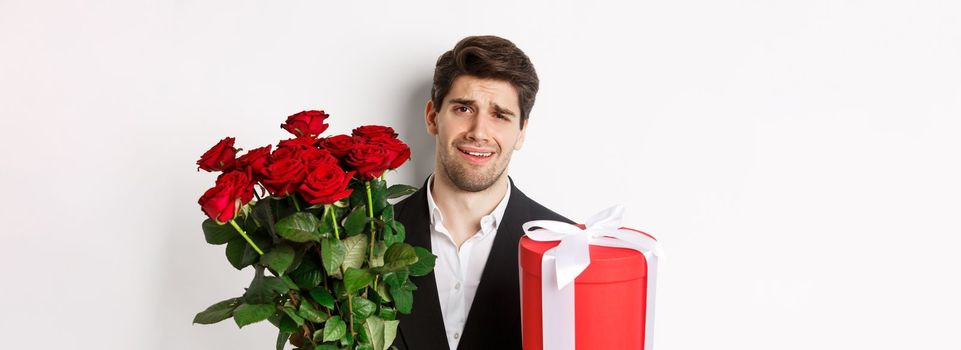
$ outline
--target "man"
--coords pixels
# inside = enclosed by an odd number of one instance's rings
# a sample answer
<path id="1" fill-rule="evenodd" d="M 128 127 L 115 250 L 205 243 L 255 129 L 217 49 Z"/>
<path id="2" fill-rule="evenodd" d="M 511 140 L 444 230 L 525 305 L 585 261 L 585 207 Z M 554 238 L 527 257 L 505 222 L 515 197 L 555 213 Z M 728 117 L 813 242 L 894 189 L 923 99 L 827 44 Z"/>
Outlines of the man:
<path id="1" fill-rule="evenodd" d="M 436 138 L 435 169 L 422 188 L 395 206 L 396 218 L 405 225 L 408 243 L 430 249 L 437 258 L 434 271 L 426 276 L 411 278 L 418 288 L 414 293 L 413 313 L 399 316 L 401 326 L 394 345 L 403 350 L 460 350 L 481 349 L 488 350 L 521 349 L 520 297 L 518 267 L 518 243 L 523 233 L 521 225 L 529 220 L 547 220 L 570 221 L 530 199 L 515 187 L 507 172 L 512 153 L 523 146 L 529 116 L 538 88 L 538 77 L 528 57 L 509 40 L 493 36 L 466 37 L 438 59 L 435 69 L 431 98 L 426 104 L 425 119 L 427 131 Z"/>

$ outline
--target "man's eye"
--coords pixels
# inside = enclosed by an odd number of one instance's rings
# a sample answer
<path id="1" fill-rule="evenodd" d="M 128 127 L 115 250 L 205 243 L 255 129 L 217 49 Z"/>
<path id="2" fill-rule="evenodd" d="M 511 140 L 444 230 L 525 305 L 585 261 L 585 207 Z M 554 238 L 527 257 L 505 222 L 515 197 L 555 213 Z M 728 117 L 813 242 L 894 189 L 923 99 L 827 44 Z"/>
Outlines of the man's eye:
<path id="1" fill-rule="evenodd" d="M 497 117 L 500 119 L 506 120 L 510 120 L 506 115 L 502 114 L 497 114 Z"/>
<path id="2" fill-rule="evenodd" d="M 459 107 L 455 107 L 455 110 L 459 112 L 465 112 L 465 113 L 469 111 L 469 108 L 465 106 L 457 106 Z"/>

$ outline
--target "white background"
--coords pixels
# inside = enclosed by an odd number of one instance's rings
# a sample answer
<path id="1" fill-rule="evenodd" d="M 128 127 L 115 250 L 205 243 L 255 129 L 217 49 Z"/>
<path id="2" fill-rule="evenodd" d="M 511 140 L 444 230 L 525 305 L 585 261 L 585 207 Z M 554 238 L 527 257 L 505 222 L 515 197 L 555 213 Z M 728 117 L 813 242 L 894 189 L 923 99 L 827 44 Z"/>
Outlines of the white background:
<path id="1" fill-rule="evenodd" d="M 961 5 L 955 1 L 649 1 L 632 4 L 604 1 L 507 2 L 317 1 L 0 1 L 0 183 L 4 187 L 0 217 L 0 349 L 272 349 L 275 327 L 263 322 L 240 330 L 230 321 L 211 326 L 191 325 L 193 315 L 216 301 L 241 294 L 252 274 L 229 267 L 221 247 L 204 243 L 197 199 L 213 182 L 214 175 L 196 171 L 195 160 L 222 137 L 235 136 L 239 147 L 250 149 L 288 137 L 278 126 L 287 115 L 309 108 L 331 112 L 331 132 L 341 133 L 361 124 L 392 124 L 413 147 L 415 160 L 389 180 L 418 185 L 432 168 L 432 144 L 421 119 L 435 59 L 466 34 L 497 34 L 511 39 L 533 59 L 542 81 L 525 148 L 514 156 L 510 173 L 526 194 L 577 221 L 618 202 L 627 206 L 625 224 L 655 234 L 669 252 L 659 279 L 655 348 L 659 349 L 958 349 L 961 314 L 958 243 L 961 232 Z"/>

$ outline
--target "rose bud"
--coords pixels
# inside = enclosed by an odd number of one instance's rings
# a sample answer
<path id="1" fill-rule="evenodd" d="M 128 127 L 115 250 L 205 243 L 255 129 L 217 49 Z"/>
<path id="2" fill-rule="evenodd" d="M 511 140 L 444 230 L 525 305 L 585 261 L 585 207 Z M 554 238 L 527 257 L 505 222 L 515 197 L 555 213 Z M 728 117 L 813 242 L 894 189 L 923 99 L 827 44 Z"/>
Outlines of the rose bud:
<path id="1" fill-rule="evenodd" d="M 369 143 L 383 147 L 387 151 L 389 156 L 388 169 L 394 170 L 410 159 L 411 153 L 408 145 L 396 138 L 384 138 L 386 139 L 372 140 Z"/>
<path id="2" fill-rule="evenodd" d="M 305 111 L 289 116 L 284 124 L 281 124 L 281 128 L 285 129 L 298 137 L 317 137 L 327 129 L 329 125 L 323 122 L 330 116 L 322 111 L 313 110 L 309 111 Z"/>
<path id="3" fill-rule="evenodd" d="M 352 177 L 354 172 L 345 173 L 340 167 L 334 164 L 320 163 L 309 173 L 298 190 L 301 195 L 308 203 L 315 204 L 331 204 L 339 200 L 347 197 L 352 193 L 352 189 L 348 189 L 348 184 Z"/>
<path id="4" fill-rule="evenodd" d="M 332 155 L 327 150 L 312 148 L 310 149 L 306 149 L 299 152 L 295 153 L 295 157 L 300 158 L 307 166 L 309 173 L 313 169 L 316 164 L 328 164 L 337 166 L 339 164 L 339 160 Z"/>
<path id="5" fill-rule="evenodd" d="M 223 171 L 231 169 L 234 164 L 237 151 L 234 147 L 235 138 L 231 137 L 226 137 L 203 154 L 201 158 L 197 161 L 198 171 L 202 169 L 209 172 L 216 171 Z"/>
<path id="6" fill-rule="evenodd" d="M 356 145 L 346 157 L 345 162 L 356 171 L 359 178 L 363 181 L 368 181 L 381 176 L 390 165 L 391 157 L 387 150 L 383 147 L 378 145 L 364 143 Z"/>
<path id="7" fill-rule="evenodd" d="M 217 181 L 215 186 L 204 193 L 199 199 L 198 204 L 200 204 L 202 211 L 212 219 L 222 224 L 231 220 L 235 217 L 241 207 L 252 199 L 253 195 L 253 184 L 248 174 L 243 171 L 231 171 L 220 176 Z"/>
<path id="8" fill-rule="evenodd" d="M 297 150 L 312 148 L 316 148 L 317 139 L 310 137 L 296 137 L 298 138 L 283 140 L 278 143 L 278 148 L 291 148 Z"/>
<path id="9" fill-rule="evenodd" d="M 366 125 L 353 129 L 352 135 L 366 140 L 371 140 L 395 138 L 398 136 L 391 127 L 376 125 Z"/>
<path id="10" fill-rule="evenodd" d="M 321 139 L 318 143 L 320 147 L 329 151 L 334 156 L 338 158 L 344 158 L 356 144 L 355 138 L 349 135 L 345 135 L 341 134 L 341 135 L 332 136 Z"/>
<path id="11" fill-rule="evenodd" d="M 261 183 L 273 196 L 282 197 L 291 193 L 300 185 L 307 173 L 307 168 L 302 159 L 292 156 L 287 158 L 275 159 L 271 159 L 264 168 L 263 177 Z"/>
<path id="12" fill-rule="evenodd" d="M 265 165 L 268 159 L 272 145 L 267 146 L 251 150 L 236 159 L 235 166 L 236 169 L 242 169 L 249 168 L 254 176 L 254 177 L 258 177 L 263 173 Z"/>

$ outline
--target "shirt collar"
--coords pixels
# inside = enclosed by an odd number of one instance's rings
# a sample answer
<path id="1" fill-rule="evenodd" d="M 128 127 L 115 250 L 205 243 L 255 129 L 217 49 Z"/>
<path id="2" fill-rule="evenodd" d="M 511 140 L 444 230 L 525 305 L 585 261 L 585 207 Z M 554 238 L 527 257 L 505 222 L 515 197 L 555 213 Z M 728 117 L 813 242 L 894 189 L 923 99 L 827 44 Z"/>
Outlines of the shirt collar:
<path id="1" fill-rule="evenodd" d="M 480 222 L 481 230 L 481 235 L 485 235 L 496 231 L 504 215 L 511 192 L 511 187 L 508 182 L 506 191 L 503 198 L 491 213 L 481 218 Z M 440 209 L 434 201 L 431 189 L 434 177 L 433 173 L 429 178 L 427 184 L 427 191 L 428 207 L 430 215 L 431 225 L 436 228 L 436 225 L 443 223 L 443 215 Z"/>

